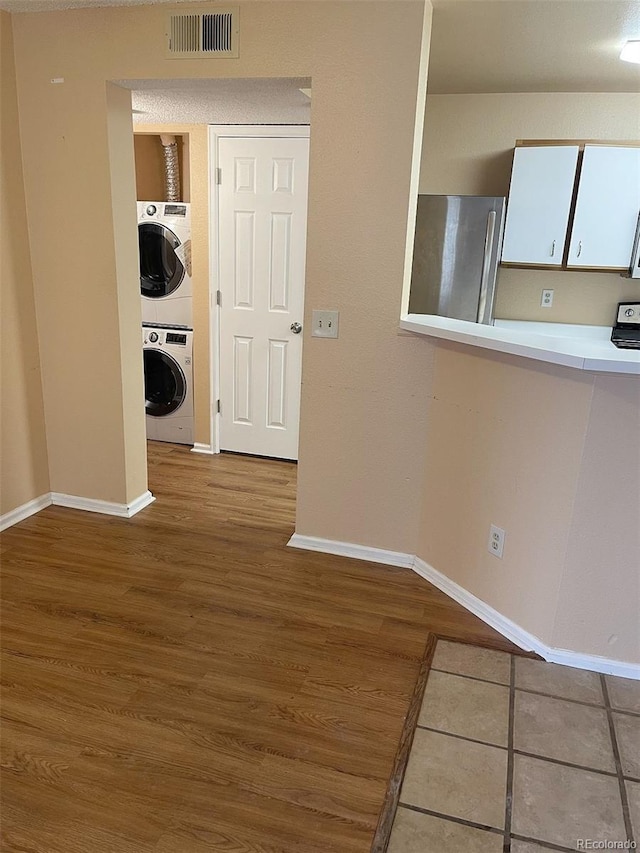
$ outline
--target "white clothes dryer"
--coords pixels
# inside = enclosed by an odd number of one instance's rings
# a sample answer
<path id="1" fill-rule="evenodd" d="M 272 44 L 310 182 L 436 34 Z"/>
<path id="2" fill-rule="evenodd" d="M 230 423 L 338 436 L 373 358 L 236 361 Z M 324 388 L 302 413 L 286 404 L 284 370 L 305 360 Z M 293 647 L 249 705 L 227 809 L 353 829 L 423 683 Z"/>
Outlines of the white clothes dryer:
<path id="1" fill-rule="evenodd" d="M 173 202 L 138 202 L 138 230 L 142 311 L 142 321 L 171 325 L 182 325 L 192 328 L 192 282 L 190 272 L 190 243 L 191 235 L 190 204 Z"/>
<path id="2" fill-rule="evenodd" d="M 193 409 L 192 330 L 175 326 L 170 328 L 154 324 L 142 324 L 147 439 L 193 445 L 194 414 Z"/>

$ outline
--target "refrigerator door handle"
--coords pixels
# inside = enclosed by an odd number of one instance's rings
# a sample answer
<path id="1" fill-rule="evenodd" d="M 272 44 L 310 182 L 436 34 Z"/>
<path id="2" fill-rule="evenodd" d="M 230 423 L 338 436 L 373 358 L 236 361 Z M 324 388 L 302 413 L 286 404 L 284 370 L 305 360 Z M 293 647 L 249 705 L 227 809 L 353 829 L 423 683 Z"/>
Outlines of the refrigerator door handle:
<path id="1" fill-rule="evenodd" d="M 640 215 L 639 213 L 636 229 L 629 272 L 629 276 L 632 278 L 640 278 Z"/>
<path id="2" fill-rule="evenodd" d="M 485 318 L 485 314 L 487 309 L 487 302 L 489 279 L 496 221 L 496 210 L 488 212 L 486 229 L 479 298 L 477 316 L 477 323 L 488 323 L 491 318 Z"/>

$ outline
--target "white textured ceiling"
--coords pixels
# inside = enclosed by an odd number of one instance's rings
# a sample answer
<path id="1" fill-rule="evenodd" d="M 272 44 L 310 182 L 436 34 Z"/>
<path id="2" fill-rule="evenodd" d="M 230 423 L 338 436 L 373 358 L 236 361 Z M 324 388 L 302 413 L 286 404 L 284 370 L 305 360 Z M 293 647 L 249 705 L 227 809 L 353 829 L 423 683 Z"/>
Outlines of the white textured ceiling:
<path id="1" fill-rule="evenodd" d="M 535 92 L 640 92 L 640 66 L 620 61 L 619 52 L 627 39 L 640 39 L 640 0 L 433 0 L 434 11 L 428 82 L 429 93 Z"/>
<path id="2" fill-rule="evenodd" d="M 310 124 L 310 98 L 301 92 L 301 88 L 311 88 L 310 78 L 242 79 L 170 80 L 126 80 L 114 81 L 119 85 L 132 90 L 133 123 L 248 124 Z"/>

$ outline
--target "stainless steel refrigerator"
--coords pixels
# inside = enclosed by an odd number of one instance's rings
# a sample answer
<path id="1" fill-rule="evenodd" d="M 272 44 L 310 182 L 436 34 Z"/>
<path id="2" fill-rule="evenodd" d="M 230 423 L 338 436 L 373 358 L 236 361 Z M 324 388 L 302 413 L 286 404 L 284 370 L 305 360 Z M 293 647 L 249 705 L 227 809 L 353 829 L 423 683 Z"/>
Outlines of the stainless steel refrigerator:
<path id="1" fill-rule="evenodd" d="M 487 324 L 492 324 L 497 271 L 501 253 L 504 225 L 505 201 L 504 197 L 490 197 L 422 194 L 418 196 L 418 203 L 409 307 L 409 313 L 437 315 Z"/>

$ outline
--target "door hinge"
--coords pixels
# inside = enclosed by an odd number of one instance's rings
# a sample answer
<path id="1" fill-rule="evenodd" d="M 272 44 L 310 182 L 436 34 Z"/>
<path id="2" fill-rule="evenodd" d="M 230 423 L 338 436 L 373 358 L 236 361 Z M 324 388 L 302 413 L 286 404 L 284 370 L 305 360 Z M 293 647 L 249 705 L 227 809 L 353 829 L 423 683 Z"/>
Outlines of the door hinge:
<path id="1" fill-rule="evenodd" d="M 222 184 L 222 170 L 220 167 L 216 167 L 215 172 L 215 182 L 218 186 Z"/>
<path id="2" fill-rule="evenodd" d="M 222 306 L 222 295 L 220 290 L 216 290 L 216 303 L 218 306 Z"/>
<path id="3" fill-rule="evenodd" d="M 216 402 L 216 409 L 218 414 L 221 414 L 221 402 L 219 398 Z"/>

